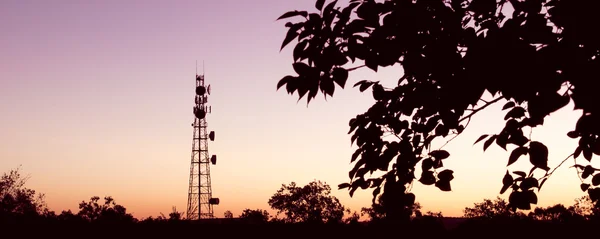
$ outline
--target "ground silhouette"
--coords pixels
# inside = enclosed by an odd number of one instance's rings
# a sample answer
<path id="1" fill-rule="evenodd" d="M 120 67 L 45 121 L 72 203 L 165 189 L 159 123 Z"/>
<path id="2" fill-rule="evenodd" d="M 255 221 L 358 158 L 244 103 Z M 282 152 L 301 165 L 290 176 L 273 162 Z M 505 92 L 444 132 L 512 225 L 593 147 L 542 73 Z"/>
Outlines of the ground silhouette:
<path id="1" fill-rule="evenodd" d="M 416 180 L 425 185 L 434 185 L 443 191 L 451 191 L 452 170 L 444 168 L 443 161 L 450 159 L 450 152 L 430 147 L 433 139 L 458 137 L 464 130 L 473 116 L 492 104 L 504 100 L 506 126 L 499 133 L 485 132 L 475 143 L 482 142 L 484 151 L 494 143 L 505 150 L 510 150 L 507 167 L 527 154 L 532 167 L 528 170 L 507 172 L 502 181 L 501 195 L 511 188 L 508 206 L 528 211 L 538 201 L 536 193 L 554 172 L 548 165 L 549 150 L 543 142 L 530 140 L 527 131 L 544 124 L 545 117 L 573 102 L 576 110 L 583 111 L 579 121 L 565 137 L 579 140 L 579 144 L 565 160 L 574 158 L 582 180 L 581 188 L 596 204 L 600 199 L 600 173 L 590 163 L 594 154 L 600 155 L 600 111 L 596 80 L 600 74 L 600 37 L 595 29 L 600 25 L 600 17 L 596 14 L 600 1 L 548 0 L 437 0 L 350 0 L 341 8 L 338 1 L 316 0 L 315 11 L 288 11 L 277 20 L 296 18 L 284 25 L 289 28 L 280 49 L 297 40 L 293 50 L 293 68 L 296 74 L 283 77 L 277 84 L 277 89 L 284 87 L 289 94 L 297 93 L 300 100 L 306 96 L 307 104 L 321 92 L 325 97 L 333 95 L 337 85 L 343 90 L 351 72 L 361 68 L 376 70 L 385 67 L 396 67 L 402 76 L 389 82 L 362 80 L 353 85 L 363 92 L 370 88 L 375 102 L 371 108 L 349 121 L 351 141 L 359 147 L 351 157 L 354 167 L 349 173 L 350 182 L 340 184 L 338 188 L 348 188 L 351 196 L 357 189 L 373 188 L 375 199 L 381 192 L 387 215 L 401 221 L 410 218 L 409 209 L 416 197 L 407 188 Z M 367 173 L 384 172 L 382 177 L 368 178 Z M 490 100 L 483 98 L 486 92 L 493 96 Z"/>

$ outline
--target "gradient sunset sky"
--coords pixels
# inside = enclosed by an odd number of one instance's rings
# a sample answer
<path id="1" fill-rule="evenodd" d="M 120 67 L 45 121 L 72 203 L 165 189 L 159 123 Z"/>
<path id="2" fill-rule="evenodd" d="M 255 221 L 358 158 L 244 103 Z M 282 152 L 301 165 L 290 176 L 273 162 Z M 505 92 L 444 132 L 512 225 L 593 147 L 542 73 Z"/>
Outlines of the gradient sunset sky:
<path id="1" fill-rule="evenodd" d="M 337 190 L 337 184 L 348 181 L 350 157 L 355 147 L 351 147 L 348 122 L 352 117 L 367 110 L 373 102 L 370 91 L 364 94 L 351 87 L 357 81 L 367 79 L 394 82 L 399 75 L 398 68 L 384 70 L 375 74 L 366 69 L 350 76 L 346 90 L 336 89 L 336 95 L 326 100 L 320 95 L 307 108 L 305 99 L 297 103 L 297 95 L 289 96 L 284 90 L 276 91 L 276 84 L 281 77 L 293 73 L 291 47 L 278 51 L 286 32 L 285 21 L 274 21 L 285 11 L 297 9 L 314 11 L 314 0 L 188 0 L 127 0 L 65 1 L 1 0 L 0 5 L 0 133 L 0 173 L 22 166 L 22 173 L 31 176 L 27 186 L 45 194 L 50 208 L 58 212 L 67 209 L 77 210 L 78 203 L 93 196 L 112 196 L 138 218 L 168 214 L 175 205 L 180 212 L 186 208 L 191 148 L 196 60 L 201 71 L 204 60 L 207 83 L 211 84 L 212 94 L 209 98 L 213 113 L 208 116 L 209 130 L 216 131 L 216 140 L 209 145 L 210 153 L 218 155 L 219 163 L 211 167 L 213 196 L 221 198 L 221 204 L 215 207 L 215 216 L 222 217 L 224 211 L 231 210 L 236 217 L 245 208 L 268 209 L 267 200 L 284 183 L 295 182 L 302 185 L 316 179 L 330 184 L 343 204 L 357 211 L 370 204 L 372 190 L 358 191 L 352 199 L 346 190 Z M 451 193 L 416 183 L 413 189 L 425 210 L 440 211 L 447 216 L 460 216 L 464 207 L 498 195 L 509 154 L 494 144 L 484 155 L 481 144 L 472 145 L 481 134 L 498 132 L 504 126 L 502 109 L 503 101 L 475 116 L 465 133 L 445 147 L 452 155 L 443 164 L 455 172 Z M 543 141 L 550 149 L 550 166 L 554 167 L 575 149 L 577 142 L 566 136 L 581 113 L 570 105 L 546 119 L 545 127 L 533 131 L 533 139 Z M 579 180 L 570 160 L 547 181 L 539 196 L 539 205 L 546 206 L 561 203 L 571 205 L 574 199 L 584 195 L 579 188 Z M 524 157 L 510 169 L 529 171 L 529 161 Z M 442 139 L 435 144 L 442 145 L 448 139 Z"/>

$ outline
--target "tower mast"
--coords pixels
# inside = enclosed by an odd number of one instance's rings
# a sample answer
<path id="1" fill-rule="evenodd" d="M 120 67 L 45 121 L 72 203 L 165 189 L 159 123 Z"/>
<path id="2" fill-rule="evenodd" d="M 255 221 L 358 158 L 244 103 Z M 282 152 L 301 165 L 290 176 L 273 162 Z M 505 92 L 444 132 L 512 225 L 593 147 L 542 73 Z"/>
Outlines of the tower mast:
<path id="1" fill-rule="evenodd" d="M 214 141 L 215 134 L 213 130 L 208 133 L 206 116 L 211 112 L 211 107 L 207 105 L 207 99 L 211 92 L 210 85 L 206 86 L 204 80 L 204 72 L 201 76 L 196 73 L 196 91 L 194 111 L 194 122 L 192 123 L 193 131 L 192 149 L 190 170 L 187 211 L 186 214 L 188 220 L 197 220 L 210 218 L 214 218 L 213 209 L 213 205 L 219 205 L 219 199 L 212 196 L 210 169 L 210 164 L 216 164 L 216 155 L 210 156 L 208 150 L 208 141 Z"/>

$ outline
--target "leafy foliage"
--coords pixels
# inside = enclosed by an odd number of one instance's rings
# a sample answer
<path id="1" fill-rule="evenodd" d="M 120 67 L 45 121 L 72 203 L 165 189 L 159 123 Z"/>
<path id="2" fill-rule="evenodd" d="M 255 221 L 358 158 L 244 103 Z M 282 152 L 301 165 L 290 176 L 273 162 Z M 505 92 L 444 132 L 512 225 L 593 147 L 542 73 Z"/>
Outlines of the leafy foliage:
<path id="1" fill-rule="evenodd" d="M 525 215 L 514 210 L 514 208 L 509 207 L 508 202 L 498 196 L 495 200 L 485 199 L 480 203 L 475 203 L 472 208 L 467 207 L 463 210 L 465 218 L 483 218 L 487 219 L 502 218 L 521 218 L 525 216 Z"/>
<path id="2" fill-rule="evenodd" d="M 269 199 L 268 203 L 270 207 L 278 211 L 278 214 L 284 213 L 286 217 L 286 221 L 291 223 L 300 222 L 315 222 L 319 223 L 330 222 L 341 222 L 344 215 L 345 209 L 336 197 L 330 195 L 331 189 L 329 185 L 320 181 L 315 180 L 302 187 L 298 187 L 294 181 L 288 185 L 284 185 Z"/>
<path id="3" fill-rule="evenodd" d="M 0 218 L 16 216 L 38 216 L 48 212 L 44 199 L 44 194 L 36 194 L 35 190 L 24 187 L 28 178 L 22 176 L 19 168 L 8 171 L 8 173 L 4 173 L 0 179 Z"/>
<path id="4" fill-rule="evenodd" d="M 387 219 L 386 203 L 383 199 L 382 195 L 379 195 L 377 200 L 374 204 L 373 202 L 371 207 L 363 207 L 361 210 L 361 214 L 369 216 L 371 222 L 376 222 L 383 221 Z M 419 217 L 422 216 L 421 206 L 418 202 L 414 202 L 411 206 L 404 208 L 403 212 L 411 218 Z"/>
<path id="5" fill-rule="evenodd" d="M 255 210 L 249 209 L 245 209 L 240 216 L 241 219 L 253 222 L 263 223 L 269 221 L 270 216 L 268 212 L 266 210 L 256 209 Z"/>
<path id="6" fill-rule="evenodd" d="M 575 200 L 575 204 L 573 206 L 573 210 L 575 214 L 580 215 L 586 218 L 600 218 L 600 208 L 598 204 L 593 202 L 590 198 L 589 195 L 587 196 L 583 196 Z"/>
<path id="7" fill-rule="evenodd" d="M 131 214 L 127 213 L 125 207 L 116 203 L 112 197 L 108 196 L 104 198 L 104 204 L 99 203 L 100 198 L 96 196 L 89 198 L 91 200 L 87 202 L 83 201 L 78 205 L 80 210 L 77 215 L 86 220 L 90 222 L 135 222 L 136 220 Z"/>
<path id="8" fill-rule="evenodd" d="M 224 212 L 224 218 L 233 218 L 233 213 L 230 211 L 228 210 Z"/>
<path id="9" fill-rule="evenodd" d="M 289 29 L 281 48 L 298 39 L 293 51 L 293 68 L 297 75 L 284 76 L 277 84 L 277 89 L 284 87 L 289 94 L 297 92 L 300 100 L 306 95 L 307 104 L 321 92 L 325 97 L 333 95 L 337 85 L 343 89 L 352 71 L 364 67 L 376 71 L 383 67 L 400 67 L 404 75 L 395 83 L 387 87 L 378 81 L 362 80 L 353 85 L 363 92 L 370 88 L 375 102 L 370 109 L 349 121 L 351 141 L 359 147 L 352 156 L 353 168 L 349 173 L 351 182 L 341 184 L 339 188 L 348 188 L 351 196 L 358 189 L 374 188 L 374 198 L 383 191 L 384 199 L 391 201 L 386 209 L 393 217 L 408 217 L 400 211 L 415 202 L 407 187 L 416 179 L 424 185 L 434 185 L 444 191 L 451 191 L 452 171 L 436 172 L 443 167 L 443 161 L 450 156 L 450 152 L 431 148 L 432 141 L 437 138 L 460 135 L 467 126 L 472 116 L 494 103 L 505 100 L 505 126 L 498 134 L 487 133 L 478 139 L 485 151 L 494 143 L 506 151 L 509 146 L 515 147 L 509 157 L 508 166 L 527 154 L 532 167 L 529 173 L 516 173 L 516 179 L 509 172 L 503 179 L 502 193 L 511 188 L 509 202 L 512 208 L 527 209 L 538 202 L 535 190 L 539 190 L 552 173 L 548 165 L 549 150 L 541 141 L 532 141 L 523 131 L 542 125 L 546 116 L 564 107 L 572 101 L 583 113 L 573 131 L 566 136 L 579 140 L 579 144 L 571 156 L 591 161 L 593 154 L 600 155 L 600 109 L 594 81 L 587 80 L 599 76 L 600 36 L 593 31 L 600 22 L 595 12 L 600 6 L 600 1 L 542 0 L 449 0 L 445 1 L 413 0 L 350 0 L 346 7 L 336 6 L 338 0 L 327 3 L 318 0 L 315 5 L 319 12 L 297 11 L 286 12 L 279 19 L 302 17 L 302 21 L 285 23 Z M 585 190 L 593 201 L 600 201 L 600 175 Z M 385 172 L 382 177 L 364 178 L 376 171 Z M 486 91 L 496 98 L 488 101 L 481 98 Z M 395 135 L 395 140 L 384 139 L 384 135 Z M 533 177 L 536 170 L 545 174 L 540 177 Z M 584 175 L 591 176 L 593 172 L 588 168 Z M 421 172 L 417 169 L 419 162 L 422 166 Z M 484 102 L 483 106 L 477 107 L 480 101 Z"/>
<path id="10" fill-rule="evenodd" d="M 584 216 L 576 212 L 574 206 L 566 207 L 561 204 L 557 204 L 546 208 L 539 208 L 541 207 L 536 208 L 531 212 L 529 213 L 529 217 L 535 220 L 547 221 L 560 222 L 568 222 L 576 220 L 583 220 Z"/>

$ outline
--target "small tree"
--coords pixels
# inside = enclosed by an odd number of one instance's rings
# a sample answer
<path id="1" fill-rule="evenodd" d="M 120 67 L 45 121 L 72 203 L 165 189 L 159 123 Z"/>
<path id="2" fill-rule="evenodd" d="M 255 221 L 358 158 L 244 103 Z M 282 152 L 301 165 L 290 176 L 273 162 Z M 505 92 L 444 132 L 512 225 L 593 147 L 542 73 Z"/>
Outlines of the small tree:
<path id="1" fill-rule="evenodd" d="M 240 216 L 240 218 L 247 221 L 263 223 L 268 221 L 270 217 L 269 213 L 265 210 L 258 209 L 254 210 L 250 209 L 245 209 Z"/>
<path id="2" fill-rule="evenodd" d="M 7 173 L 4 173 L 0 179 L 0 215 L 13 216 L 38 216 L 48 212 L 48 210 L 44 200 L 44 194 L 36 194 L 35 190 L 24 187 L 28 178 L 20 176 L 20 168 L 16 168 Z"/>
<path id="3" fill-rule="evenodd" d="M 228 210 L 224 212 L 224 218 L 229 218 L 227 219 L 233 218 L 233 213 L 230 211 Z"/>
<path id="4" fill-rule="evenodd" d="M 112 197 L 108 196 L 103 199 L 105 200 L 104 204 L 99 204 L 98 202 L 100 198 L 97 196 L 93 196 L 88 203 L 83 201 L 79 204 L 79 210 L 78 215 L 84 219 L 91 222 L 136 222 L 135 218 L 130 214 L 126 212 L 126 208 L 123 206 L 115 203 L 114 199 Z"/>
<path id="5" fill-rule="evenodd" d="M 176 207 L 174 207 L 173 206 L 172 211 L 169 215 L 169 221 L 180 221 L 182 217 L 182 213 L 177 211 Z"/>
<path id="6" fill-rule="evenodd" d="M 341 224 L 345 209 L 336 197 L 330 195 L 331 189 L 329 185 L 320 181 L 315 181 L 311 182 L 303 187 L 298 187 L 294 181 L 287 185 L 283 184 L 281 188 L 269 199 L 268 203 L 270 207 L 278 211 L 278 215 L 283 212 L 286 216 L 286 222 L 292 223 L 299 222 L 337 222 Z"/>

